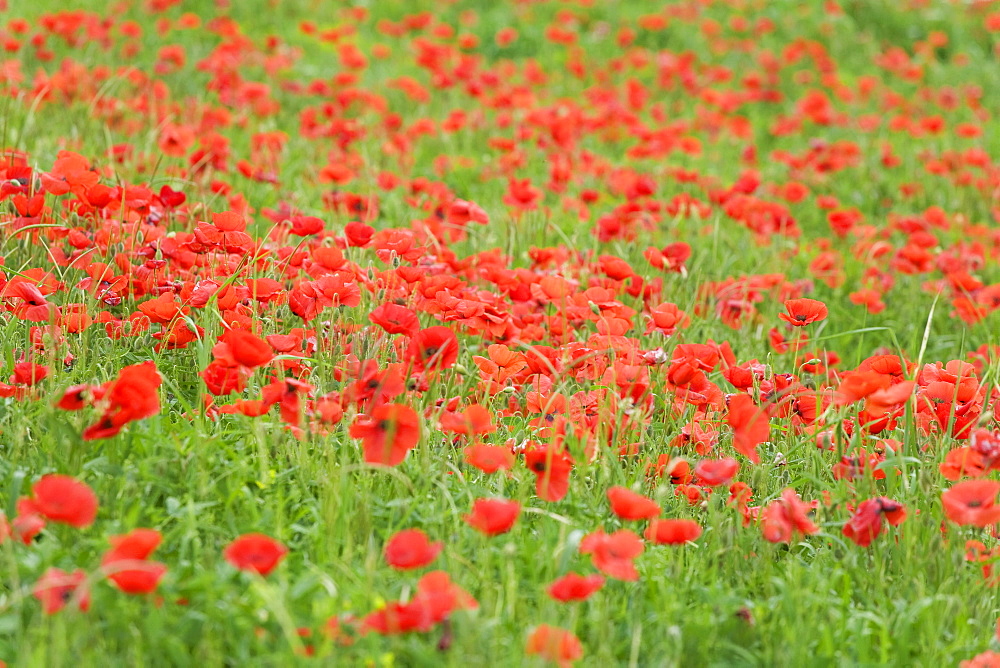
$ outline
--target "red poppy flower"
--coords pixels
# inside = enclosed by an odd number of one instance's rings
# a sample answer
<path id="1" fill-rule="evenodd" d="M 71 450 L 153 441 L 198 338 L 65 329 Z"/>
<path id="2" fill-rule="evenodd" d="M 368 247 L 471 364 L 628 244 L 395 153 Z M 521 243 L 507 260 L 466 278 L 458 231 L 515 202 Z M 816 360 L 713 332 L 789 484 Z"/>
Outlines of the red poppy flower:
<path id="1" fill-rule="evenodd" d="M 653 520 L 645 532 L 645 537 L 652 542 L 659 544 L 680 545 L 696 540 L 702 533 L 702 528 L 698 523 L 692 520 L 676 519 L 663 519 L 661 520 Z"/>
<path id="2" fill-rule="evenodd" d="M 56 474 L 48 474 L 39 479 L 32 488 L 32 505 L 36 512 L 51 521 L 65 523 L 77 528 L 89 526 L 95 519 L 98 507 L 98 499 L 89 486 L 68 476 Z"/>
<path id="3" fill-rule="evenodd" d="M 781 497 L 771 502 L 764 510 L 761 517 L 762 532 L 765 539 L 774 543 L 790 543 L 796 533 L 808 535 L 819 531 L 819 527 L 809 519 L 809 512 L 813 509 L 810 504 L 804 503 L 793 489 L 789 488 L 783 491 Z"/>
<path id="4" fill-rule="evenodd" d="M 108 538 L 113 548 L 106 553 L 102 562 L 104 564 L 123 559 L 147 559 L 156 549 L 162 541 L 162 536 L 158 530 L 143 528 L 137 528 L 126 534 Z"/>
<path id="5" fill-rule="evenodd" d="M 906 518 L 906 512 L 903 506 L 897 502 L 885 497 L 880 497 L 861 502 L 854 515 L 843 527 L 843 535 L 862 547 L 868 547 L 881 532 L 883 516 L 892 526 L 897 526 Z"/>
<path id="6" fill-rule="evenodd" d="M 532 631 L 527 640 L 525 653 L 529 655 L 537 655 L 548 661 L 556 663 L 562 668 L 569 666 L 584 655 L 581 641 L 570 631 L 545 624 L 541 624 Z"/>
<path id="7" fill-rule="evenodd" d="M 730 397 L 727 421 L 734 431 L 733 445 L 736 450 L 747 457 L 754 463 L 760 463 L 760 456 L 756 449 L 758 445 L 768 440 L 770 433 L 770 426 L 767 414 L 755 404 L 750 396 L 745 394 L 738 394 Z"/>
<path id="8" fill-rule="evenodd" d="M 387 302 L 375 308 L 369 315 L 369 320 L 390 334 L 399 334 L 411 336 L 421 328 L 417 315 L 410 309 L 391 302 Z"/>
<path id="9" fill-rule="evenodd" d="M 440 424 L 442 431 L 469 435 L 485 434 L 495 432 L 497 428 L 492 422 L 492 415 L 489 410 L 478 404 L 471 404 L 462 412 L 444 412 L 440 418 Z"/>
<path id="10" fill-rule="evenodd" d="M 524 453 L 526 466 L 536 475 L 536 494 L 545 501 L 555 502 L 560 500 L 568 493 L 569 481 L 569 476 L 573 466 L 573 461 L 569 454 L 560 447 L 549 444 L 545 446 L 535 446 Z"/>
<path id="11" fill-rule="evenodd" d="M 107 552 L 102 559 L 102 570 L 108 579 L 119 589 L 125 593 L 132 594 L 150 593 L 155 590 L 168 569 L 163 563 L 148 561 L 148 558 L 161 542 L 161 533 L 152 529 L 136 529 L 127 534 L 109 538 L 113 548 Z"/>
<path id="12" fill-rule="evenodd" d="M 733 458 L 724 458 L 717 460 L 701 460 L 695 468 L 694 474 L 700 484 L 715 487 L 729 484 L 738 471 L 739 467 L 739 463 Z"/>
<path id="13" fill-rule="evenodd" d="M 385 635 L 404 633 L 415 631 L 424 632 L 431 630 L 434 625 L 445 621 L 454 610 L 473 609 L 478 606 L 477 601 L 463 589 L 452 582 L 448 574 L 442 571 L 432 571 L 421 578 L 417 585 L 417 593 L 409 603 L 391 602 L 381 609 L 366 616 L 361 625 L 362 631 L 373 631 Z"/>
<path id="14" fill-rule="evenodd" d="M 828 310 L 826 306 L 823 302 L 817 300 L 805 298 L 797 299 L 785 300 L 784 305 L 788 313 L 779 314 L 779 318 L 795 326 L 801 327 L 826 318 L 828 314 Z"/>
<path id="15" fill-rule="evenodd" d="M 435 326 L 418 331 L 411 338 L 405 356 L 419 369 L 448 369 L 457 361 L 459 346 L 456 335 L 450 328 L 442 326 Z"/>
<path id="16" fill-rule="evenodd" d="M 83 434 L 83 440 L 89 440 L 114 436 L 129 422 L 150 417 L 160 411 L 158 389 L 162 381 L 154 362 L 150 361 L 126 367 L 121 370 L 117 379 L 108 382 L 103 385 L 104 395 L 102 400 L 107 402 L 107 408 L 99 421 L 85 430 Z"/>
<path id="17" fill-rule="evenodd" d="M 385 547 L 385 557 L 388 564 L 394 568 L 401 570 L 417 569 L 428 565 L 434 561 L 443 548 L 442 542 L 431 543 L 425 533 L 419 529 L 409 529 L 400 531 L 390 538 Z"/>
<path id="18" fill-rule="evenodd" d="M 219 342 L 212 348 L 212 353 L 215 358 L 247 369 L 253 369 L 268 363 L 274 358 L 274 351 L 269 343 L 244 329 L 230 329 L 219 338 Z"/>
<path id="19" fill-rule="evenodd" d="M 66 572 L 56 568 L 49 568 L 34 585 L 32 591 L 33 595 L 41 602 L 44 614 L 50 615 L 60 611 L 71 601 L 75 599 L 79 610 L 86 611 L 90 608 L 90 593 L 85 587 L 87 576 L 83 570 L 79 569 L 71 573 Z"/>
<path id="20" fill-rule="evenodd" d="M 207 390 L 215 396 L 222 396 L 237 392 L 241 392 L 245 389 L 247 377 L 239 366 L 235 366 L 224 360 L 215 360 L 209 364 L 199 375 L 204 382 Z"/>
<path id="21" fill-rule="evenodd" d="M 997 495 L 1000 490 L 1000 482 L 989 480 L 973 480 L 959 483 L 942 493 L 942 502 L 945 514 L 948 519 L 960 525 L 970 525 L 980 527 L 986 527 L 1000 522 L 1000 507 L 994 505 Z"/>
<path id="22" fill-rule="evenodd" d="M 266 535 L 257 533 L 243 535 L 228 544 L 222 553 L 225 560 L 239 570 L 257 573 L 262 576 L 268 575 L 284 558 L 288 551 L 286 547 L 276 540 Z"/>
<path id="23" fill-rule="evenodd" d="M 413 409 L 403 404 L 382 404 L 374 409 L 369 416 L 359 415 L 349 429 L 349 433 L 352 438 L 362 438 L 365 462 L 395 467 L 404 460 L 408 452 L 418 444 L 421 434 L 419 417 Z"/>
<path id="24" fill-rule="evenodd" d="M 634 565 L 634 559 L 643 553 L 644 546 L 640 537 L 631 531 L 624 529 L 619 530 L 610 535 L 605 533 L 601 528 L 585 536 L 578 549 L 583 554 L 591 554 L 594 566 L 603 573 L 611 577 L 622 580 L 633 581 L 639 579 L 639 574 Z"/>
<path id="25" fill-rule="evenodd" d="M 515 456 L 509 447 L 480 444 L 474 444 L 465 448 L 464 453 L 468 463 L 486 473 L 494 473 L 501 469 L 508 470 L 512 468 L 515 462 Z"/>
<path id="26" fill-rule="evenodd" d="M 489 536 L 499 535 L 510 531 L 519 516 L 521 509 L 520 503 L 513 501 L 507 501 L 500 499 L 476 499 L 473 504 L 472 511 L 463 518 L 468 524 L 477 530 Z"/>
<path id="27" fill-rule="evenodd" d="M 635 520 L 648 519 L 658 516 L 661 511 L 660 506 L 654 501 L 623 487 L 616 486 L 609 489 L 607 493 L 613 513 L 623 520 Z"/>
<path id="28" fill-rule="evenodd" d="M 583 576 L 571 572 L 552 583 L 548 589 L 549 596 L 560 602 L 581 601 L 586 599 L 603 587 L 605 580 L 601 575 L 595 574 Z"/>
<path id="29" fill-rule="evenodd" d="M 375 231 L 373 227 L 360 222 L 355 221 L 348 223 L 345 227 L 345 235 L 348 245 L 355 247 L 365 247 L 370 243 Z"/>
<path id="30" fill-rule="evenodd" d="M 22 542 L 27 545 L 45 528 L 46 521 L 38 511 L 33 501 L 25 497 L 20 497 L 16 505 L 17 515 L 12 521 L 10 527 L 13 534 Z"/>

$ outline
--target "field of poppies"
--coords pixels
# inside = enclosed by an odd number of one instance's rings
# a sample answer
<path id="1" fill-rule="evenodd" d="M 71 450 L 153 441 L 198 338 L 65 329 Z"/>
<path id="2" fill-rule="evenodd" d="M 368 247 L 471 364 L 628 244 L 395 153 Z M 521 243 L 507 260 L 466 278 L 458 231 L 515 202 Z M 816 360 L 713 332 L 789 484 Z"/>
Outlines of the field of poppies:
<path id="1" fill-rule="evenodd" d="M 115 665 L 611 666 L 738 665 L 1000 665 L 1000 314 L 1000 2 L 985 0 L 675 0 L 344 1 L 302 0 L 0 0 L 0 666 Z"/>

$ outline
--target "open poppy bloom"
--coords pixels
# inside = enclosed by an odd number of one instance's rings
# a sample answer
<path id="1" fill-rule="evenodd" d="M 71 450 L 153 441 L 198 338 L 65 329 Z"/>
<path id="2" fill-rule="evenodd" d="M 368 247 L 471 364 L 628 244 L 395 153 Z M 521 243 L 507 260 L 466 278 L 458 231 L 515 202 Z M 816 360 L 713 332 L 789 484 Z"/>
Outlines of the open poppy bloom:
<path id="1" fill-rule="evenodd" d="M 266 576 L 277 567 L 287 554 L 288 550 L 282 543 L 266 535 L 258 533 L 243 534 L 225 547 L 223 554 L 225 560 L 239 570 L 254 572 L 262 576 Z"/>
<path id="2" fill-rule="evenodd" d="M 212 348 L 212 353 L 216 359 L 249 370 L 265 365 L 274 358 L 274 351 L 269 343 L 250 332 L 244 329 L 230 329 L 221 336 L 218 343 Z"/>
<path id="3" fill-rule="evenodd" d="M 658 516 L 661 511 L 659 504 L 652 500 L 623 487 L 612 487 L 606 492 L 611 503 L 612 511 L 620 518 L 624 520 L 635 520 L 648 519 Z"/>
<path id="4" fill-rule="evenodd" d="M 581 601 L 586 599 L 603 587 L 605 580 L 601 575 L 595 574 L 583 576 L 571 572 L 552 583 L 548 589 L 549 597 L 561 602 Z"/>
<path id="5" fill-rule="evenodd" d="M 579 546 L 579 551 L 583 554 L 590 554 L 595 567 L 603 573 L 611 577 L 622 580 L 631 581 L 638 580 L 639 574 L 634 565 L 634 559 L 641 555 L 645 549 L 641 539 L 634 532 L 624 529 L 619 530 L 607 535 L 602 529 L 598 529 L 584 537 Z"/>
<path id="6" fill-rule="evenodd" d="M 97 497 L 88 485 L 68 476 L 56 474 L 43 475 L 32 487 L 32 507 L 38 514 L 51 521 L 64 523 L 77 528 L 89 526 L 95 519 L 98 507 Z"/>
<path id="7" fill-rule="evenodd" d="M 408 570 L 420 568 L 428 565 L 434 561 L 443 548 L 443 542 L 431 543 L 425 533 L 419 529 L 406 529 L 398 532 L 391 537 L 385 547 L 385 560 L 391 566 L 399 570 Z"/>
<path id="8" fill-rule="evenodd" d="M 465 458 L 469 464 L 486 473 L 494 473 L 499 470 L 509 470 L 514 466 L 515 456 L 509 447 L 488 445 L 479 443 L 468 446 L 464 449 Z"/>
<path id="9" fill-rule="evenodd" d="M 383 404 L 374 408 L 369 417 L 360 413 L 349 429 L 350 437 L 362 439 L 365 461 L 369 463 L 395 466 L 402 463 L 409 451 L 416 446 L 420 438 L 420 421 L 416 412 L 405 404 Z"/>
<path id="10" fill-rule="evenodd" d="M 475 499 L 471 513 L 464 516 L 464 520 L 475 529 L 489 536 L 499 535 L 510 531 L 520 514 L 521 507 L 518 502 L 499 499 Z"/>
<path id="11" fill-rule="evenodd" d="M 370 312 L 369 319 L 373 324 L 377 325 L 390 334 L 400 334 L 412 337 L 420 328 L 419 318 L 410 308 L 390 302 L 380 305 Z"/>
<path id="12" fill-rule="evenodd" d="M 645 533 L 645 537 L 652 542 L 657 544 L 680 545 L 694 541 L 702 534 L 702 527 L 694 520 L 674 519 L 659 519 L 651 522 Z"/>
<path id="13" fill-rule="evenodd" d="M 435 326 L 420 330 L 413 334 L 406 350 L 406 356 L 418 370 L 441 370 L 449 368 L 457 361 L 459 346 L 456 335 L 450 328 L 443 326 Z"/>
<path id="14" fill-rule="evenodd" d="M 1000 522 L 1000 506 L 994 505 L 997 495 L 1000 490 L 1000 482 L 989 480 L 982 479 L 961 482 L 943 492 L 941 498 L 945 514 L 948 519 L 960 525 L 968 525 L 980 527 L 986 527 Z"/>
<path id="15" fill-rule="evenodd" d="M 828 314 L 827 306 L 822 302 L 817 300 L 806 298 L 786 300 L 784 303 L 787 313 L 780 313 L 778 317 L 796 327 L 805 326 L 814 322 L 824 320 Z"/>

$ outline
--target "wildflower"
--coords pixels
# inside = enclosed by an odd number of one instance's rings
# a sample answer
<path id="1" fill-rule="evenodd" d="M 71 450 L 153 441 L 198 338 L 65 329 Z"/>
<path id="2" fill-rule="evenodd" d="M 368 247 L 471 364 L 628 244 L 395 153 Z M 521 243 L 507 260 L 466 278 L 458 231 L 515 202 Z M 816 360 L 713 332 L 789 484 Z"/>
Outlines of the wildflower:
<path id="1" fill-rule="evenodd" d="M 489 536 L 499 535 L 510 531 L 520 515 L 521 507 L 517 501 L 507 501 L 500 499 L 476 499 L 473 504 L 472 512 L 462 518 L 472 527 Z"/>
<path id="2" fill-rule="evenodd" d="M 418 444 L 420 437 L 420 421 L 416 412 L 408 406 L 401 404 L 383 404 L 373 409 L 370 415 L 359 414 L 349 431 L 351 437 L 361 439 L 363 444 L 365 462 L 392 466 L 396 466 L 404 460 L 408 452 Z"/>
<path id="3" fill-rule="evenodd" d="M 408 570 L 420 568 L 428 565 L 434 561 L 443 548 L 442 542 L 431 543 L 425 533 L 419 529 L 409 529 L 400 531 L 390 538 L 385 547 L 385 560 L 391 566 L 399 570 Z"/>
<path id="4" fill-rule="evenodd" d="M 223 553 L 225 560 L 239 570 L 254 572 L 262 576 L 268 575 L 284 558 L 288 552 L 287 548 L 276 540 L 266 535 L 258 533 L 251 533 L 242 535 L 227 545 Z"/>
<path id="5" fill-rule="evenodd" d="M 854 515 L 843 527 L 843 534 L 861 547 L 868 547 L 881 532 L 883 516 L 892 526 L 897 526 L 906 518 L 906 512 L 903 506 L 897 502 L 885 497 L 880 497 L 864 501 L 859 505 Z"/>
<path id="6" fill-rule="evenodd" d="M 825 304 L 821 301 L 805 298 L 797 299 L 785 300 L 784 305 L 788 313 L 779 314 L 779 318 L 797 327 L 805 326 L 814 322 L 824 320 L 828 314 L 828 310 Z"/>
<path id="7" fill-rule="evenodd" d="M 637 520 L 654 518 L 662 511 L 657 503 L 624 487 L 612 487 L 606 493 L 611 503 L 612 511 L 620 518 L 624 520 Z"/>
<path id="8" fill-rule="evenodd" d="M 51 521 L 64 523 L 77 528 L 89 526 L 95 519 L 98 507 L 97 497 L 89 486 L 71 477 L 57 474 L 43 475 L 32 487 L 31 506 L 34 512 Z"/>
<path id="9" fill-rule="evenodd" d="M 605 580 L 601 575 L 595 574 L 583 576 L 571 572 L 553 582 L 548 589 L 548 593 L 551 598 L 561 602 L 581 601 L 586 599 L 603 587 Z"/>
<path id="10" fill-rule="evenodd" d="M 962 482 L 955 485 L 942 493 L 942 503 L 946 517 L 957 524 L 984 527 L 1000 522 L 1000 506 L 994 506 L 997 494 L 1000 490 L 1000 482 L 981 479 Z"/>
<path id="11" fill-rule="evenodd" d="M 603 573 L 611 577 L 622 580 L 631 581 L 637 580 L 639 576 L 634 564 L 634 559 L 643 553 L 644 546 L 639 536 L 629 530 L 621 529 L 609 535 L 600 528 L 584 537 L 580 544 L 579 551 L 583 554 L 590 554 L 595 567 Z"/>
<path id="12" fill-rule="evenodd" d="M 698 523 L 692 520 L 674 519 L 663 519 L 661 520 L 653 520 L 645 533 L 645 537 L 652 542 L 658 544 L 679 545 L 694 541 L 702 534 L 702 528 Z"/>

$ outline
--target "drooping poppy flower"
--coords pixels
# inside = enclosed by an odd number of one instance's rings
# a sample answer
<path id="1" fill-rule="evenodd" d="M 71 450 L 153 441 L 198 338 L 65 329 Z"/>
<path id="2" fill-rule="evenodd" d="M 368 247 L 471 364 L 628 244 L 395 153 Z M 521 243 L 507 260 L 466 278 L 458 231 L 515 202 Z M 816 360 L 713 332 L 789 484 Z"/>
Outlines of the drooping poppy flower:
<path id="1" fill-rule="evenodd" d="M 661 511 L 660 506 L 654 501 L 623 487 L 616 486 L 609 489 L 607 493 L 613 513 L 622 519 L 630 521 L 635 520 L 648 519 L 658 516 Z"/>
<path id="2" fill-rule="evenodd" d="M 262 576 L 268 575 L 273 569 L 277 567 L 287 554 L 288 550 L 283 544 L 271 537 L 260 533 L 252 533 L 242 535 L 227 545 L 223 552 L 224 559 L 236 568 L 243 571 L 254 572 Z"/>
<path id="3" fill-rule="evenodd" d="M 553 582 L 548 589 L 548 593 L 551 598 L 561 602 L 581 601 L 586 599 L 603 587 L 605 580 L 601 575 L 595 574 L 584 576 L 571 572 Z"/>
<path id="4" fill-rule="evenodd" d="M 360 413 L 348 431 L 351 437 L 362 439 L 365 462 L 395 467 L 404 460 L 408 452 L 418 444 L 421 434 L 419 417 L 413 409 L 403 404 L 383 404 L 374 408 L 369 417 Z"/>
<path id="5" fill-rule="evenodd" d="M 518 502 L 499 499 L 488 499 L 482 498 L 475 500 L 470 514 L 464 516 L 464 520 L 475 529 L 489 536 L 499 535 L 510 531 L 520 514 L 521 507 Z"/>
<path id="6" fill-rule="evenodd" d="M 431 543 L 425 533 L 419 529 L 406 529 L 398 532 L 391 537 L 385 547 L 385 558 L 387 563 L 394 568 L 401 570 L 407 570 L 421 568 L 428 565 L 434 561 L 443 548 L 443 542 Z"/>
<path id="7" fill-rule="evenodd" d="M 52 615 L 60 611 L 71 601 L 76 600 L 78 609 L 85 612 L 89 609 L 91 600 L 90 593 L 86 586 L 87 574 L 81 569 L 69 573 L 57 568 L 48 568 L 32 587 L 32 594 L 41 602 L 43 611 L 47 615 Z"/>
<path id="8" fill-rule="evenodd" d="M 702 528 L 695 520 L 673 519 L 654 519 L 650 524 L 645 533 L 645 537 L 652 542 L 658 544 L 679 545 L 694 541 L 702 534 Z"/>
<path id="9" fill-rule="evenodd" d="M 78 528 L 89 526 L 95 519 L 98 507 L 98 500 L 92 489 L 86 484 L 68 476 L 56 474 L 43 475 L 32 487 L 32 506 L 37 513 L 49 520 L 66 524 Z"/>
<path id="10" fill-rule="evenodd" d="M 541 624 L 534 629 L 528 637 L 525 649 L 525 653 L 529 655 L 537 655 L 546 660 L 556 663 L 562 668 L 571 666 L 573 662 L 583 657 L 583 649 L 580 641 L 571 631 L 545 624 Z"/>
<path id="11" fill-rule="evenodd" d="M 968 525 L 980 527 L 986 527 L 1000 522 L 1000 506 L 994 505 L 1000 488 L 1000 481 L 980 479 L 960 482 L 942 493 L 941 499 L 945 514 L 948 519 L 960 525 Z"/>
<path id="12" fill-rule="evenodd" d="M 454 331 L 444 326 L 435 326 L 417 331 L 411 338 L 405 354 L 406 358 L 412 362 L 417 369 L 424 370 L 444 370 L 454 365 L 457 360 L 459 349 L 458 341 Z"/>
<path id="13" fill-rule="evenodd" d="M 639 574 L 634 565 L 634 559 L 643 553 L 644 546 L 640 537 L 631 531 L 624 529 L 619 530 L 611 534 L 607 534 L 600 528 L 586 536 L 580 543 L 579 550 L 581 554 L 590 554 L 595 567 L 606 575 L 617 579 L 629 581 L 638 580 Z"/>
<path id="14" fill-rule="evenodd" d="M 817 300 L 806 298 L 786 300 L 783 304 L 788 312 L 779 314 L 779 318 L 797 327 L 805 326 L 814 322 L 824 320 L 828 314 L 828 310 L 826 306 L 823 302 Z"/>
<path id="15" fill-rule="evenodd" d="M 845 537 L 851 540 L 861 547 L 868 547 L 881 532 L 883 516 L 892 526 L 897 526 L 906 518 L 906 512 L 903 506 L 897 502 L 885 497 L 866 500 L 859 504 L 853 516 L 844 526 L 842 531 Z"/>

